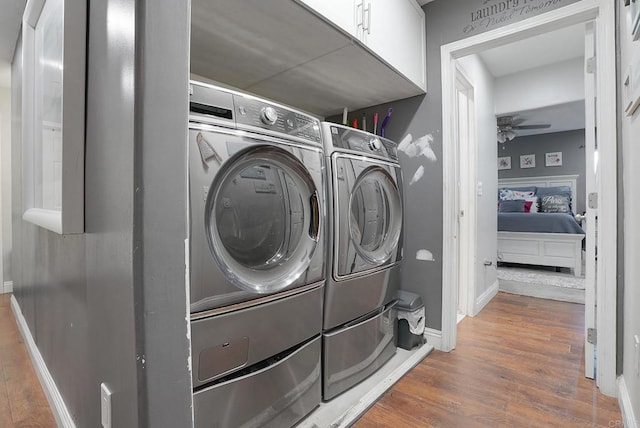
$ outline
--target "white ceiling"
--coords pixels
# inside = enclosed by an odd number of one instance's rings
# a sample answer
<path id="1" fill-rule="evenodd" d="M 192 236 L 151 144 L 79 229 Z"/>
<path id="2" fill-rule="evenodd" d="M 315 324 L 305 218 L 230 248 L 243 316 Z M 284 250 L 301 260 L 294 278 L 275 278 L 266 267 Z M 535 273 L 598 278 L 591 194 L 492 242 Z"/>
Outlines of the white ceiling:
<path id="1" fill-rule="evenodd" d="M 584 56 L 584 23 L 543 34 L 482 52 L 480 56 L 487 67 L 494 77 L 499 77 L 580 57 Z"/>
<path id="2" fill-rule="evenodd" d="M 21 26 L 21 19 L 26 4 L 26 0 L 0 0 L 0 36 L 0 87 L 6 87 L 10 86 L 10 65 L 13 55 L 15 46 Z"/>
<path id="3" fill-rule="evenodd" d="M 584 56 L 584 23 L 547 33 L 485 51 L 479 54 L 485 64 L 494 77 L 498 78 L 516 73 L 570 60 Z M 574 102 L 530 110 L 510 113 L 521 119 L 526 119 L 521 125 L 538 124 L 551 124 L 551 128 L 534 130 L 518 130 L 517 134 L 521 136 L 558 132 L 584 128 L 584 101 Z M 583 76 L 575 76 L 581 79 Z"/>

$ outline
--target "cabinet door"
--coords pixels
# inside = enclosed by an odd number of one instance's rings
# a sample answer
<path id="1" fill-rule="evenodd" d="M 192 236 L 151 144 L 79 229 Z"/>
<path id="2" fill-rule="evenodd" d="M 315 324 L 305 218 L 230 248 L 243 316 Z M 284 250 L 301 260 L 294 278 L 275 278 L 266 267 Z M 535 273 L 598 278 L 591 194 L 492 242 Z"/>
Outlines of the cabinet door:
<path id="1" fill-rule="evenodd" d="M 366 46 L 390 65 L 421 88 L 426 91 L 426 63 L 425 18 L 424 13 L 415 0 L 364 0 L 364 33 L 362 39 Z"/>
<path id="2" fill-rule="evenodd" d="M 362 4 L 362 0 L 295 0 L 304 5 L 323 18 L 347 33 L 353 36 L 357 36 L 357 26 L 362 23 L 362 14 L 361 10 Z"/>

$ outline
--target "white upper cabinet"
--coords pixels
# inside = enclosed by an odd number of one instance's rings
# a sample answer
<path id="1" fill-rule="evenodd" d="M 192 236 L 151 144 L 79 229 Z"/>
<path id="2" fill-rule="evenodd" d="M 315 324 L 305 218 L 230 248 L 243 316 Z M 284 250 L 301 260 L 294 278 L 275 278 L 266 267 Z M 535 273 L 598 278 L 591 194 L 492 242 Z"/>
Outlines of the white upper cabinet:
<path id="1" fill-rule="evenodd" d="M 424 12 L 415 0 L 296 0 L 312 10 L 317 14 L 353 37 L 382 60 L 399 72 L 420 88 L 426 91 L 426 62 L 425 19 Z"/>
<path id="2" fill-rule="evenodd" d="M 423 11 L 414 0 L 366 0 L 363 9 L 363 43 L 382 59 L 421 88 L 426 90 L 426 61 L 425 16 Z"/>
<path id="3" fill-rule="evenodd" d="M 362 7 L 362 1 L 346 0 L 297 0 L 318 15 L 352 36 L 356 36 L 356 26 L 362 23 L 362 12 L 360 8 Z"/>

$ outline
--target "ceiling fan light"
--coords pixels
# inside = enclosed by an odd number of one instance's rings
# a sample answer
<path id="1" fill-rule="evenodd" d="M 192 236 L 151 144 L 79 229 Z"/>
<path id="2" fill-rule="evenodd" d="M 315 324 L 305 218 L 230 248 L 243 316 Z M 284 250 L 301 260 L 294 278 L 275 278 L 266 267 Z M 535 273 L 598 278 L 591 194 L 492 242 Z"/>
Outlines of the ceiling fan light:
<path id="1" fill-rule="evenodd" d="M 503 144 L 504 143 L 508 140 L 504 132 L 500 131 L 499 131 L 497 135 L 497 139 L 499 143 Z"/>

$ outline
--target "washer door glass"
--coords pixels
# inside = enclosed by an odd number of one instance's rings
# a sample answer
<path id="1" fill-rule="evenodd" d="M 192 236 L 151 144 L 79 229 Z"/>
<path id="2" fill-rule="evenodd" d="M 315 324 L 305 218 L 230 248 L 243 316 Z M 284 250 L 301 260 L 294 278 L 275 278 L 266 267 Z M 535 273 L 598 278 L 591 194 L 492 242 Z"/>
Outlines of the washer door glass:
<path id="1" fill-rule="evenodd" d="M 318 192 L 311 177 L 300 161 L 286 151 L 272 146 L 260 146 L 241 153 L 228 163 L 228 167 L 219 173 L 209 192 L 206 206 L 205 225 L 212 255 L 226 276 L 239 288 L 257 293 L 271 293 L 284 289 L 296 281 L 307 269 L 317 244 L 319 223 Z"/>
<path id="2" fill-rule="evenodd" d="M 346 263 L 338 262 L 338 275 L 343 276 L 372 269 L 388 263 L 392 257 L 396 253 L 402 226 L 402 204 L 399 190 L 394 180 L 385 168 L 378 166 L 373 166 L 366 169 L 359 175 L 353 186 L 349 197 L 348 212 L 348 230 L 351 243 L 350 247 L 356 251 L 347 250 L 346 255 L 348 259 L 354 258 L 352 262 Z M 339 216 L 347 215 L 343 213 Z"/>

